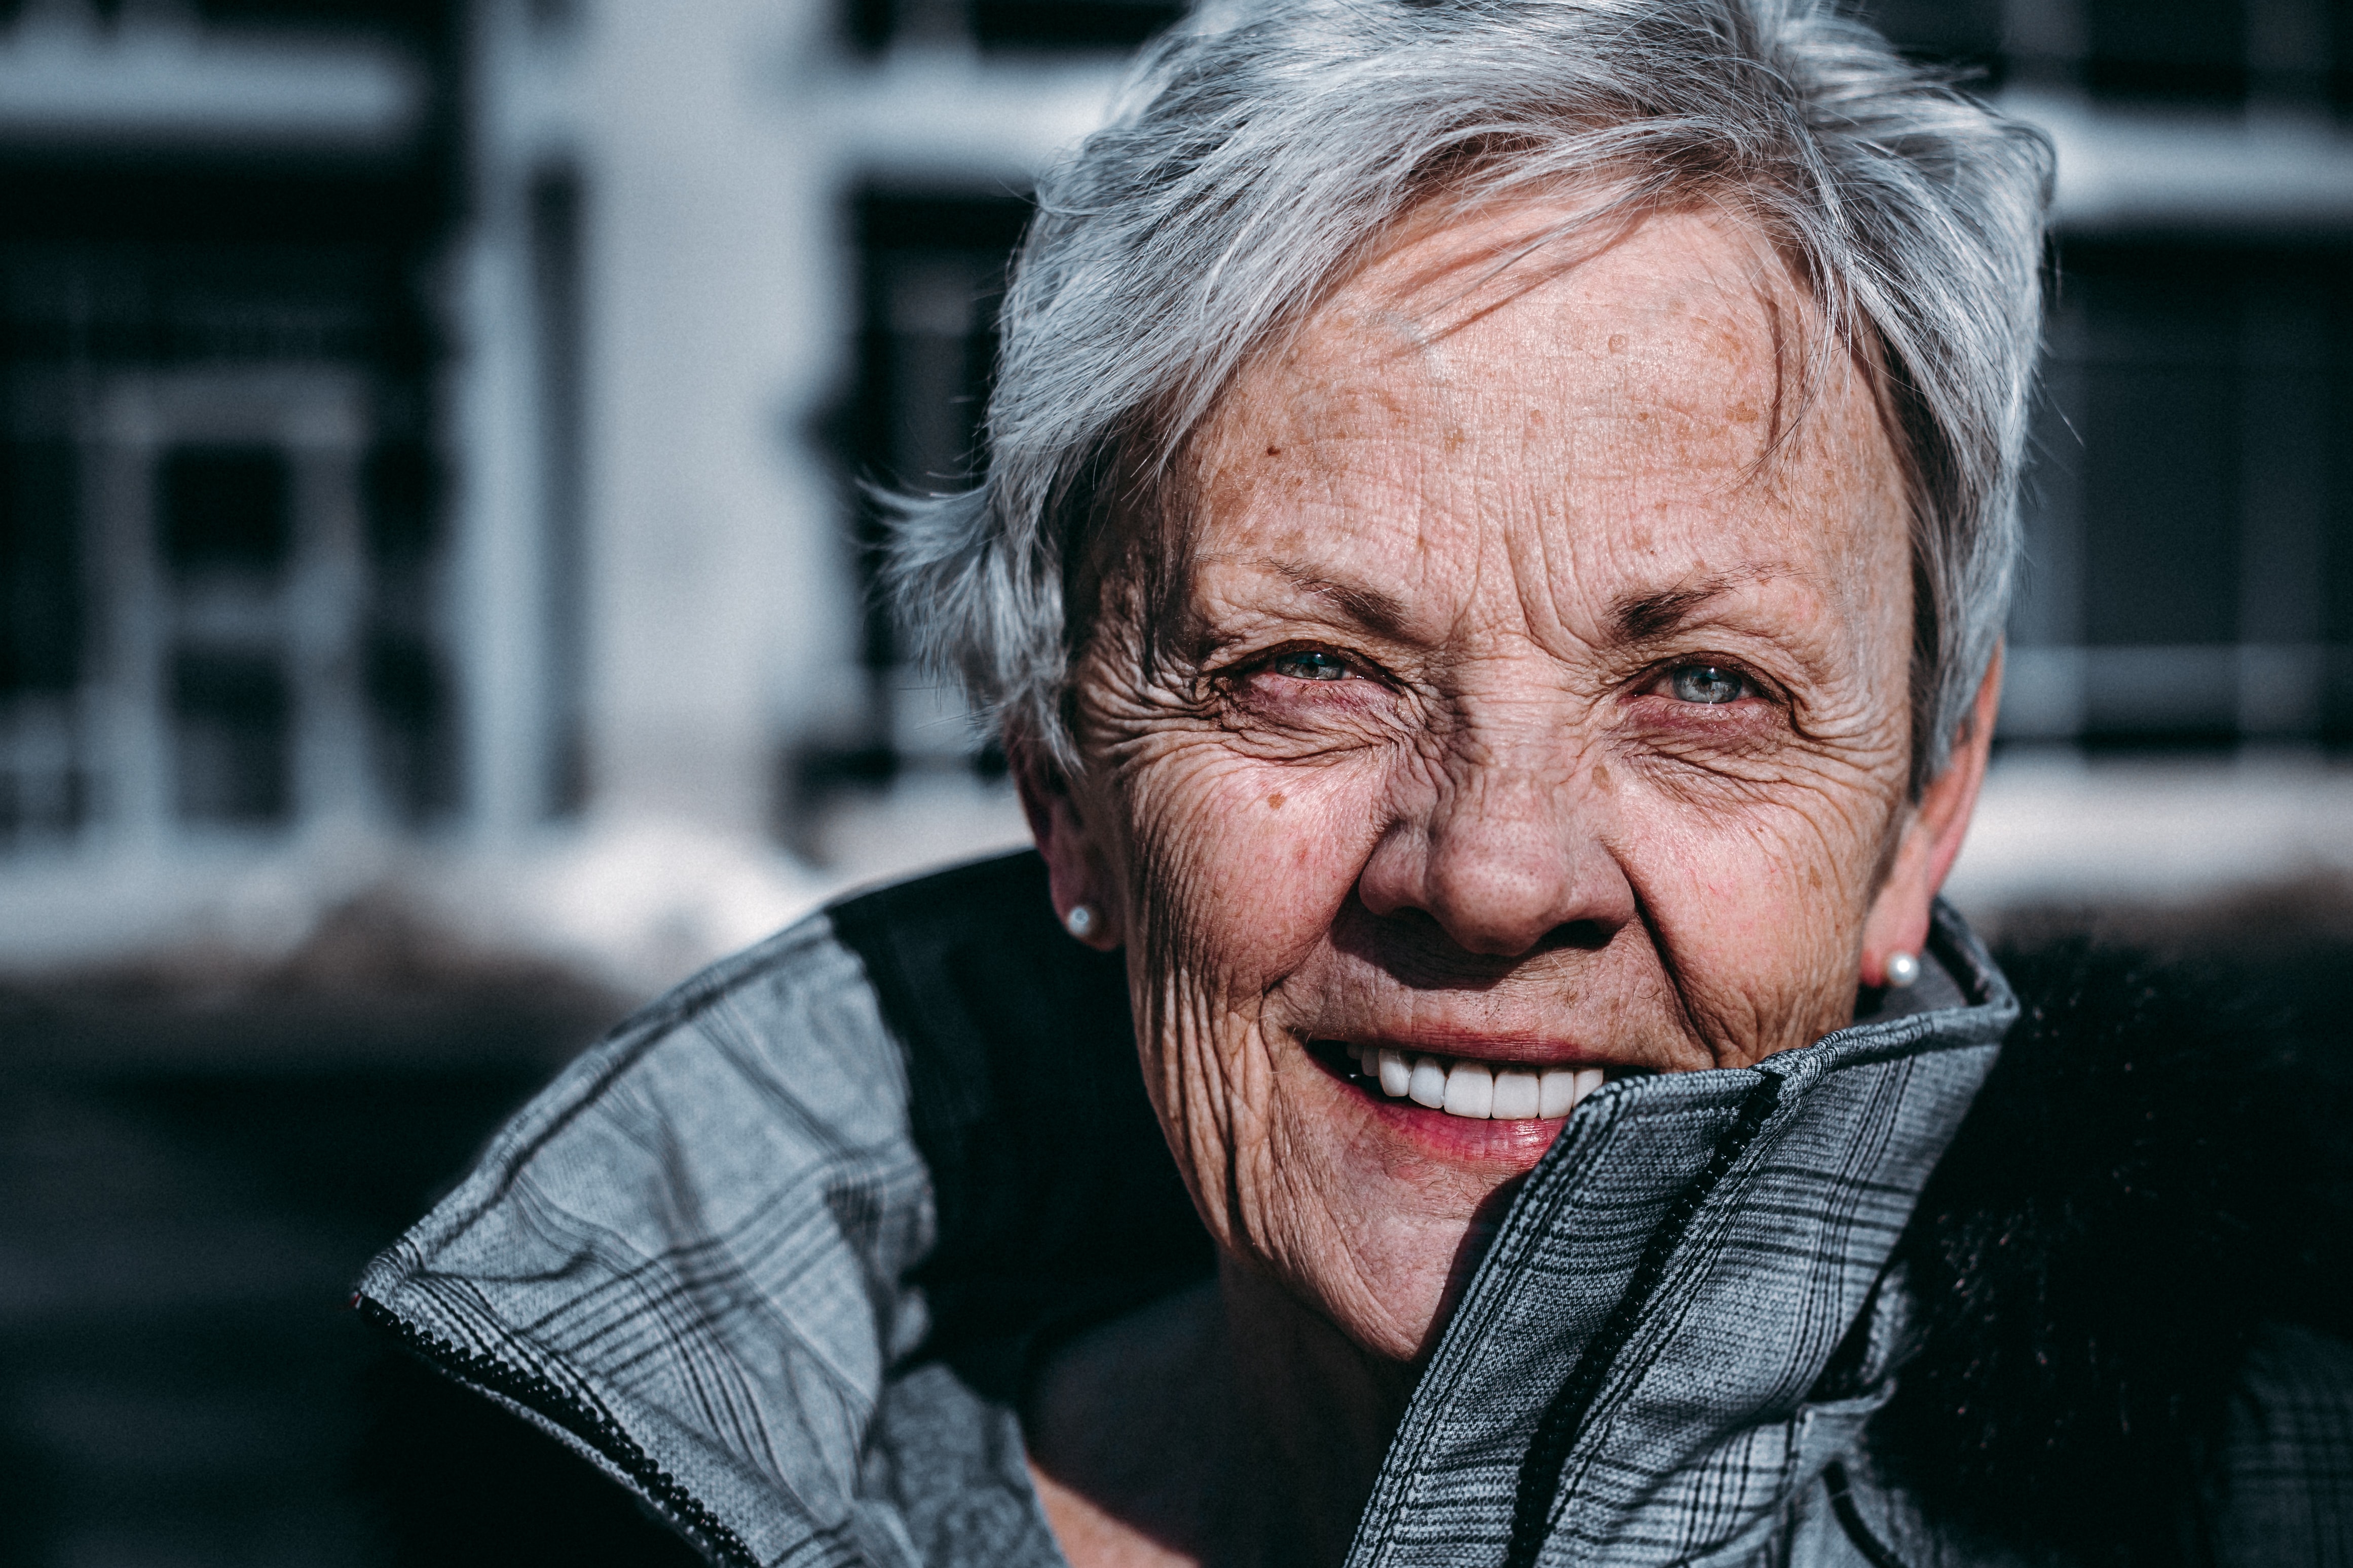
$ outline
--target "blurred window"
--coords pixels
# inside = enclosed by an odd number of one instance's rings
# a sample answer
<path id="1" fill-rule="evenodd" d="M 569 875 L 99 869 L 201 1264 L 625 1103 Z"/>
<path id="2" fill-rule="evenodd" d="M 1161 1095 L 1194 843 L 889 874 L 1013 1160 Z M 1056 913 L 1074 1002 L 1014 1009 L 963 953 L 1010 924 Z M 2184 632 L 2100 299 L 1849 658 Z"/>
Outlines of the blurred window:
<path id="1" fill-rule="evenodd" d="M 291 708 L 280 641 L 286 609 L 282 592 L 295 542 L 287 455 L 271 446 L 184 445 L 164 450 L 153 467 L 158 552 L 170 587 L 164 624 L 172 628 L 169 692 L 174 809 L 181 821 L 204 825 L 272 826 L 285 823 L 292 810 Z"/>
<path id="2" fill-rule="evenodd" d="M 160 466 L 159 515 L 164 559 L 182 580 L 225 574 L 275 581 L 286 569 L 292 536 L 288 470 L 283 453 L 264 447 L 193 447 L 169 451 Z"/>
<path id="3" fill-rule="evenodd" d="M 971 25 L 976 39 L 985 47 L 1124 49 L 1135 47 L 1179 17 L 1185 7 L 1162 0 L 971 0 Z"/>
<path id="4" fill-rule="evenodd" d="M 1861 8 L 1870 20 L 1900 46 L 1909 58 L 1958 70 L 1980 91 L 1999 86 L 2002 76 L 2004 36 L 2001 0 L 1878 0 Z"/>
<path id="5" fill-rule="evenodd" d="M 292 814 L 292 699 L 282 659 L 268 652 L 182 651 L 173 659 L 170 697 L 173 723 L 175 807 L 182 819 L 196 824 L 259 826 L 282 826 Z"/>
<path id="6" fill-rule="evenodd" d="M 1170 0 L 848 0 L 842 24 L 849 37 L 863 48 L 880 50 L 897 45 L 976 45 L 984 49 L 1114 51 L 1131 49 L 1179 18 L 1186 7 Z"/>
<path id="7" fill-rule="evenodd" d="M 363 682 L 377 773 L 393 815 L 408 824 L 427 821 L 455 810 L 460 803 L 455 689 L 439 633 L 442 485 L 439 465 L 423 441 L 401 440 L 379 443 L 363 467 L 362 494 L 369 583 Z"/>
<path id="8" fill-rule="evenodd" d="M 216 827 L 287 828 L 322 814 L 421 824 L 457 810 L 462 785 L 448 637 L 440 466 L 427 437 L 441 349 L 418 268 L 444 214 L 429 171 L 404 163 L 220 156 L 184 147 L 134 159 L 63 146 L 0 162 L 0 851 L 101 832 L 132 841 Z M 390 6 L 257 8 L 253 19 L 408 28 Z"/>
<path id="9" fill-rule="evenodd" d="M 2064 246 L 2027 503 L 2028 560 L 2011 629 L 2012 671 L 2003 731 L 2014 739 L 2075 739 L 2100 749 L 2353 741 L 2353 247 L 2075 237 Z"/>
<path id="10" fill-rule="evenodd" d="M 2128 98 L 2188 100 L 2232 101 L 2244 98 L 2249 81 L 2248 16 L 2244 0 L 2199 0 L 2195 3 L 2152 4 L 2150 0 L 2082 0 L 2087 55 L 2084 64 L 2085 85 L 2096 93 Z"/>
<path id="11" fill-rule="evenodd" d="M 65 441 L 51 439 L 0 441 L 0 702 L 31 693 L 54 695 L 72 690 L 82 670 L 82 584 L 78 519 L 75 447 Z"/>
<path id="12" fill-rule="evenodd" d="M 978 479 L 983 455 L 979 433 L 997 348 L 997 317 L 1010 257 L 1032 208 L 1027 197 L 999 194 L 867 190 L 854 201 L 861 300 L 857 384 L 840 440 L 849 469 L 861 479 L 903 489 L 936 492 L 964 489 Z M 954 715 L 915 710 L 907 694 L 912 679 L 902 671 L 903 640 L 876 590 L 882 540 L 881 520 L 871 507 L 860 507 L 859 536 L 867 604 L 862 656 L 875 680 L 875 733 L 850 766 L 887 772 L 907 760 L 965 760 L 974 744 Z"/>
<path id="13" fill-rule="evenodd" d="M 2088 258 L 2070 268 L 2065 286 L 2081 297 L 2086 331 L 2075 356 L 2084 391 L 2072 418 L 2081 437 L 2084 548 L 2091 569 L 2085 585 L 2084 639 L 2094 646 L 2230 643 L 2239 635 L 2241 424 L 2245 381 L 2257 368 L 2243 363 L 2240 268 L 2212 259 L 2140 251 Z"/>
<path id="14" fill-rule="evenodd" d="M 2353 119 L 2353 0 L 2332 0 L 2327 30 L 2330 57 L 2327 74 L 2329 98 L 2337 114 L 2343 119 Z"/>
<path id="15" fill-rule="evenodd" d="M 2137 108 L 2233 108 L 2253 98 L 2321 110 L 2353 110 L 2353 0 L 2031 0 L 2023 5 L 1985 0 L 1862 0 L 1861 12 L 1914 58 L 1960 69 L 1964 80 L 1983 91 L 2011 84 L 2073 91 Z"/>
<path id="16" fill-rule="evenodd" d="M 85 675 L 85 577 L 78 520 L 78 452 L 69 443 L 56 439 L 0 440 L 0 848 L 69 836 L 82 826 L 90 806 L 89 779 L 77 743 L 74 696 Z"/>
<path id="17" fill-rule="evenodd" d="M 455 809 L 459 789 L 438 464 L 429 450 L 446 354 L 432 269 L 457 215 L 464 143 L 451 67 L 473 8 L 448 0 L 0 0 L 0 44 L 16 69 L 71 68 L 93 83 L 87 121 L 26 134 L 13 121 L 0 169 L 0 849 L 46 837 L 151 845 L 221 824 L 290 827 L 322 816 L 413 823 Z M 326 84 L 366 82 L 415 99 L 415 108 L 372 119 Z M 142 112 L 158 59 L 187 76 L 185 101 L 160 121 Z M 277 101 L 265 84 L 303 59 L 324 62 L 316 91 Z"/>

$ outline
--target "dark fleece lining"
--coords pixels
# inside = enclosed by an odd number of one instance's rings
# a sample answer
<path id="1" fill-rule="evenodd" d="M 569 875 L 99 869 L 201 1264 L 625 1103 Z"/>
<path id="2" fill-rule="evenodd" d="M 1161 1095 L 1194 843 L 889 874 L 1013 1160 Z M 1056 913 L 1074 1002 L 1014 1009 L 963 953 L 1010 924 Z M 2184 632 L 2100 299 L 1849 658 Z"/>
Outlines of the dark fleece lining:
<path id="1" fill-rule="evenodd" d="M 2040 1561 L 2139 1567 L 2207 1562 L 2216 1461 L 2233 1390 L 2262 1321 L 2283 1317 L 2342 1335 L 2344 1309 L 2321 1289 L 2337 1264 L 2343 1219 L 2323 1200 L 2312 1130 L 2328 1099 L 2282 1021 L 2228 1000 L 2213 977 L 2078 940 L 2000 957 L 2026 1010 L 1951 1150 L 1932 1178 L 1896 1254 L 1919 1300 L 1918 1347 L 1873 1430 L 1873 1457 L 1890 1480 L 1911 1492 L 1931 1525 Z"/>

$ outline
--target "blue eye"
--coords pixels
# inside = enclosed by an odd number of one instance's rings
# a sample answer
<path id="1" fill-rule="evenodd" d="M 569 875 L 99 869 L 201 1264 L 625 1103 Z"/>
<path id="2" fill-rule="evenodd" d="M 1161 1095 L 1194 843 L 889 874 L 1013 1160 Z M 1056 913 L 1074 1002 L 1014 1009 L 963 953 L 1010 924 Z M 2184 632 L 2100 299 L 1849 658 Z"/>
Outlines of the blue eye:
<path id="1" fill-rule="evenodd" d="M 1286 678 L 1308 680 L 1337 680 L 1345 678 L 1348 672 L 1345 662 L 1330 653 L 1310 649 L 1287 652 L 1277 656 L 1271 665 L 1274 672 Z"/>
<path id="2" fill-rule="evenodd" d="M 1671 672 L 1670 684 L 1673 696 L 1679 700 L 1700 704 L 1719 705 L 1732 702 L 1752 692 L 1750 684 L 1745 676 L 1734 669 L 1714 665 L 1696 665 L 1678 668 Z"/>

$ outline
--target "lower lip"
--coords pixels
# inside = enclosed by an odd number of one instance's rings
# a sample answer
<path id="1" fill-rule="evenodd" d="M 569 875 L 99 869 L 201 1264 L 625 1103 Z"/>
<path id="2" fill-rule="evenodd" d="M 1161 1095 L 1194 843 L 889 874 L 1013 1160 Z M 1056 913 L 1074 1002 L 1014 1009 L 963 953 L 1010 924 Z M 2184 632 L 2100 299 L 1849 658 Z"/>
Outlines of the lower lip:
<path id="1" fill-rule="evenodd" d="M 1321 1067 L 1364 1104 L 1380 1124 L 1430 1156 L 1463 1163 L 1502 1164 L 1517 1171 L 1533 1166 L 1566 1126 L 1566 1118 L 1512 1120 L 1472 1119 L 1425 1107 L 1410 1100 L 1390 1098 L 1375 1083 L 1318 1050 L 1309 1052 Z"/>

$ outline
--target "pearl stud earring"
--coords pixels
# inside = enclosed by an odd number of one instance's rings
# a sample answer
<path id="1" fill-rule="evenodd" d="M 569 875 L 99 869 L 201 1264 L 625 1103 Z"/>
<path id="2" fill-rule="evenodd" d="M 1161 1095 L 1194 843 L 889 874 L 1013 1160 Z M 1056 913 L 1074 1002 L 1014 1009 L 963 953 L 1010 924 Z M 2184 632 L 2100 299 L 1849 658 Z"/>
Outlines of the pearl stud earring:
<path id="1" fill-rule="evenodd" d="M 1900 951 L 1889 953 L 1884 963 L 1885 982 L 1888 986 L 1895 988 L 1907 988 L 1918 981 L 1921 972 L 1920 959 L 1911 952 Z"/>
<path id="2" fill-rule="evenodd" d="M 1064 918 L 1064 924 L 1071 935 L 1082 941 L 1089 937 L 1096 928 L 1097 917 L 1092 906 L 1085 903 L 1079 903 L 1072 906 Z"/>

